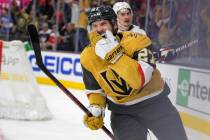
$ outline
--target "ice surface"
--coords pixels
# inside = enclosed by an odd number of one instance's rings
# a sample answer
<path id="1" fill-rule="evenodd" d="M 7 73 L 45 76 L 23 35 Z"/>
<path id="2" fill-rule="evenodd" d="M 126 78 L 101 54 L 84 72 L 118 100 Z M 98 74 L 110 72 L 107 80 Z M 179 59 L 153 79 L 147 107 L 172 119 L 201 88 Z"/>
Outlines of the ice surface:
<path id="1" fill-rule="evenodd" d="M 5 120 L 0 120 L 0 127 L 3 134 L 5 140 L 109 140 L 109 138 L 102 130 L 92 131 L 85 127 L 82 121 L 84 113 L 70 99 L 57 87 L 45 86 L 41 85 L 40 88 L 47 102 L 49 108 L 53 115 L 53 119 L 48 121 L 27 121 Z M 197 133 L 193 130 L 187 128 L 187 133 L 190 140 L 210 140 L 210 137 L 203 134 Z M 86 107 L 88 104 L 86 97 L 82 91 L 78 90 L 74 90 L 70 89 L 70 90 Z M 110 112 L 107 110 L 105 120 L 105 126 L 111 131 L 109 118 Z M 148 139 L 156 140 L 152 134 Z"/>

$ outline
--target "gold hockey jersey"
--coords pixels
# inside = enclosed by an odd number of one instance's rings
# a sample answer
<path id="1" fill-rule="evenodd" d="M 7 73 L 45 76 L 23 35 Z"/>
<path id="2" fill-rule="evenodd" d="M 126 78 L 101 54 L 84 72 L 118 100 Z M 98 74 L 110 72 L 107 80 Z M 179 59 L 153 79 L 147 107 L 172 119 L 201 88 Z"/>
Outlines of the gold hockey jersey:
<path id="1" fill-rule="evenodd" d="M 87 92 L 89 98 L 90 104 L 98 104 L 104 106 L 106 97 L 113 102 L 117 104 L 121 104 L 130 105 L 140 102 L 153 97 L 161 93 L 164 85 L 164 82 L 158 69 L 154 69 L 150 82 L 143 86 L 143 78 L 139 71 L 139 65 L 138 61 L 133 58 L 135 52 L 136 52 L 151 45 L 150 39 L 146 36 L 138 34 L 131 32 L 123 32 L 116 35 L 119 40 L 120 44 L 123 48 L 125 52 L 121 58 L 117 62 L 113 64 L 107 62 L 96 55 L 95 50 L 95 45 L 97 41 L 101 39 L 100 35 L 94 32 L 90 33 L 90 40 L 91 42 L 89 46 L 85 48 L 81 54 L 80 59 L 83 71 L 83 79 Z"/>

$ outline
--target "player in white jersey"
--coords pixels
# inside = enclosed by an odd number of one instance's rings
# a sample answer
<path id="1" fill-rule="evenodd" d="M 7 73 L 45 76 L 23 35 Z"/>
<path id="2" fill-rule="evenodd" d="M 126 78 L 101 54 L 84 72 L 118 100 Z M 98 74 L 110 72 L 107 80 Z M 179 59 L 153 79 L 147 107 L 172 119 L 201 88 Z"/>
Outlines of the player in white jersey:
<path id="1" fill-rule="evenodd" d="M 140 29 L 140 27 L 133 24 L 132 25 L 133 17 L 133 12 L 130 5 L 126 2 L 116 2 L 113 6 L 113 10 L 114 10 L 117 16 L 118 32 L 129 31 L 130 31 L 144 35 L 147 35 L 145 31 L 142 29 Z M 157 53 L 157 55 L 163 55 L 162 59 L 157 61 L 164 63 L 168 61 L 170 61 L 176 57 L 177 56 L 173 54 L 174 52 L 174 50 L 170 48 L 166 47 L 167 48 L 163 48 L 160 50 L 155 49 L 157 48 L 153 48 L 151 49 Z"/>
<path id="2" fill-rule="evenodd" d="M 140 33 L 141 34 L 146 35 L 146 32 L 143 30 L 139 28 L 141 27 L 132 24 L 133 18 L 133 12 L 130 6 L 127 2 L 116 2 L 113 7 L 113 9 L 115 12 L 117 16 L 118 32 L 127 31 L 131 31 L 136 33 Z"/>

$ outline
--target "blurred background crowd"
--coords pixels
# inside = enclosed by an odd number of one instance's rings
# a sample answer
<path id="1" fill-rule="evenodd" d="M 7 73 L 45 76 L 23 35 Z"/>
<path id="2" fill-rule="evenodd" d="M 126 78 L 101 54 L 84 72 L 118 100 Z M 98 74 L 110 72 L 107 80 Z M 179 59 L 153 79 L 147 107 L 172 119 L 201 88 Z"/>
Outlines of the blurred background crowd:
<path id="1" fill-rule="evenodd" d="M 29 23 L 34 23 L 39 30 L 39 32 L 42 50 L 59 51 L 68 51 L 80 53 L 88 42 L 88 30 L 87 13 L 90 8 L 102 5 L 108 5 L 113 6 L 114 3 L 121 0 L 0 0 L 0 39 L 9 40 L 19 39 L 26 42 L 28 39 L 26 28 Z M 159 49 L 165 47 L 179 48 L 181 46 L 186 45 L 190 45 L 190 42 L 196 42 L 193 47 L 179 54 L 178 59 L 173 63 L 181 63 L 191 61 L 195 62 L 198 66 L 199 62 L 206 58 L 210 58 L 210 0 L 132 0 L 124 0 L 130 4 L 134 14 L 133 23 L 146 31 L 147 35 L 152 39 L 153 45 Z"/>

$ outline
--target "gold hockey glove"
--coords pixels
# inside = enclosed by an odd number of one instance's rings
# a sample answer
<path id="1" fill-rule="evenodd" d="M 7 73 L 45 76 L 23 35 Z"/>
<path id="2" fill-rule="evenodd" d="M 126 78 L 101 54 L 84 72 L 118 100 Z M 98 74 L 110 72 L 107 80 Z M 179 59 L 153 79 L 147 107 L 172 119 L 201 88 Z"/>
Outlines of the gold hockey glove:
<path id="1" fill-rule="evenodd" d="M 90 105 L 88 108 L 90 112 L 91 112 L 93 116 L 89 117 L 90 116 L 85 115 L 83 120 L 85 125 L 92 130 L 97 130 L 101 128 L 104 124 L 103 120 L 104 116 L 104 108 L 99 106 L 100 105 Z"/>

